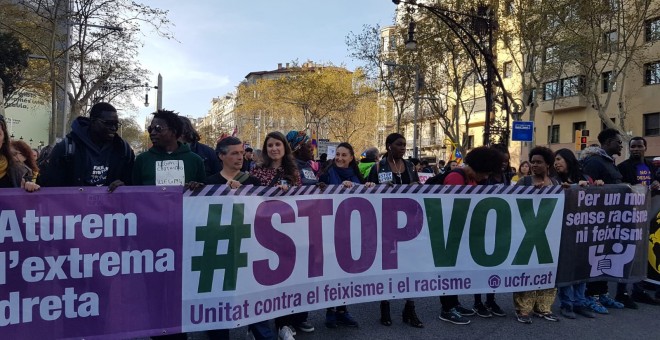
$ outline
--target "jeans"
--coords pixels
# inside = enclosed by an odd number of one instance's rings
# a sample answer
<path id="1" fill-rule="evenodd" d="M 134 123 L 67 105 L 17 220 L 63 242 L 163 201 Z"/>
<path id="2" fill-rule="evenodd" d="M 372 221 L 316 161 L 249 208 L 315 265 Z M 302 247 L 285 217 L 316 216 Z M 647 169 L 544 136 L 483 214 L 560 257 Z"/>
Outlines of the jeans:
<path id="1" fill-rule="evenodd" d="M 586 282 L 574 284 L 569 286 L 559 287 L 558 297 L 559 297 L 561 307 L 570 307 L 571 309 L 576 306 L 585 306 L 586 300 L 585 296 L 586 286 Z"/>

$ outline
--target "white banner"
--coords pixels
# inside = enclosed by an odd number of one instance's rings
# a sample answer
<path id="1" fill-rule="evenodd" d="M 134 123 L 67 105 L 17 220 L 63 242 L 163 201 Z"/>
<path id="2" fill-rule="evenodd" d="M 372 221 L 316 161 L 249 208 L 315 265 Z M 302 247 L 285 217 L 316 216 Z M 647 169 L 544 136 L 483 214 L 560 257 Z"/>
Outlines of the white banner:
<path id="1" fill-rule="evenodd" d="M 361 302 L 427 296 L 534 290 L 554 287 L 562 224 L 564 196 L 560 187 L 543 188 L 476 186 L 415 186 L 381 186 L 371 189 L 360 186 L 349 189 L 330 186 L 321 194 L 308 187 L 294 188 L 285 195 L 273 188 L 244 187 L 231 191 L 225 187 L 209 187 L 200 192 L 183 198 L 183 272 L 182 319 L 183 331 L 236 327 L 292 313 Z"/>

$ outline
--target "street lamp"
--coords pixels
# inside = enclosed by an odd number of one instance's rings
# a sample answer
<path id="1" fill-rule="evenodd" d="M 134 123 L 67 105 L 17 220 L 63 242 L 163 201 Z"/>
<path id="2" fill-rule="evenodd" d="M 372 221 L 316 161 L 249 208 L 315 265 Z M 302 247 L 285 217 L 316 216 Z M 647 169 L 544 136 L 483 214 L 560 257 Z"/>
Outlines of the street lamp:
<path id="1" fill-rule="evenodd" d="M 477 9 L 476 15 L 472 14 L 456 12 L 443 7 L 426 5 L 419 3 L 415 0 L 391 0 L 395 5 L 402 3 L 408 6 L 422 8 L 433 14 L 453 32 L 465 49 L 476 69 L 485 92 L 486 114 L 484 128 L 484 145 L 491 144 L 493 135 L 499 134 L 499 142 L 508 145 L 509 133 L 509 121 L 511 114 L 509 103 L 510 94 L 506 91 L 501 77 L 496 67 L 492 52 L 493 46 L 493 32 L 498 26 L 492 16 L 492 11 L 488 6 L 480 5 Z M 494 99 L 493 87 L 499 87 L 503 93 L 501 107 L 505 114 L 503 126 L 492 126 L 491 117 L 495 120 Z M 454 16 L 468 17 L 471 21 L 471 29 L 466 28 L 457 21 Z M 415 26 L 409 24 L 408 41 L 414 42 L 414 30 Z M 480 54 L 486 65 L 486 75 L 484 79 L 481 65 L 477 59 Z M 485 45 L 477 39 L 474 35 L 479 35 L 479 40 L 486 39 Z"/>
<path id="2" fill-rule="evenodd" d="M 414 104 L 413 133 L 413 158 L 418 158 L 418 150 L 417 146 L 418 134 L 418 129 L 417 124 L 419 105 L 419 89 L 421 80 L 420 73 L 420 69 L 419 65 L 410 65 L 398 64 L 394 62 L 389 61 L 385 61 L 384 64 L 389 67 L 400 67 L 402 68 L 413 69 L 415 72 Z M 416 48 L 416 43 L 411 35 L 414 33 L 414 25 L 411 26 L 412 30 L 409 33 L 409 38 L 406 46 L 407 48 L 410 42 L 411 47 L 413 41 Z"/>

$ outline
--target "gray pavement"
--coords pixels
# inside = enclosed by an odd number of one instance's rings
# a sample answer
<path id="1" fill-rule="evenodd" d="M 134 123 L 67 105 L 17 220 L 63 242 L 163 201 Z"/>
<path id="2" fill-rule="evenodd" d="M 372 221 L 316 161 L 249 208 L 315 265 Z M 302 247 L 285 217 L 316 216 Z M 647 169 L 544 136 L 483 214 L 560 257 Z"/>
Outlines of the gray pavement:
<path id="1" fill-rule="evenodd" d="M 572 320 L 561 317 L 559 322 L 552 322 L 534 317 L 532 325 L 521 324 L 515 320 L 511 294 L 496 294 L 496 301 L 508 314 L 506 318 L 494 317 L 486 319 L 475 316 L 470 317 L 472 322 L 468 325 L 454 325 L 439 320 L 440 305 L 438 298 L 421 298 L 415 299 L 417 314 L 426 326 L 422 329 L 414 328 L 401 322 L 401 313 L 405 300 L 392 300 L 391 306 L 393 325 L 389 327 L 383 326 L 379 323 L 379 302 L 373 302 L 349 306 L 349 311 L 360 324 L 359 328 L 340 327 L 335 329 L 329 329 L 324 326 L 325 311 L 311 311 L 309 319 L 316 327 L 315 332 L 306 334 L 299 331 L 296 340 L 361 339 L 369 340 L 380 339 L 660 339 L 660 306 L 639 304 L 639 309 L 610 310 L 610 315 L 597 315 L 595 319 L 589 319 L 582 317 Z M 247 330 L 243 327 L 232 330 L 230 334 L 231 339 L 245 339 Z M 473 302 L 472 296 L 460 296 L 462 306 L 471 307 Z M 191 333 L 189 339 L 202 340 L 207 338 L 204 333 Z M 557 300 L 552 310 L 559 316 L 559 305 Z M 615 284 L 610 284 L 610 291 L 615 292 Z"/>

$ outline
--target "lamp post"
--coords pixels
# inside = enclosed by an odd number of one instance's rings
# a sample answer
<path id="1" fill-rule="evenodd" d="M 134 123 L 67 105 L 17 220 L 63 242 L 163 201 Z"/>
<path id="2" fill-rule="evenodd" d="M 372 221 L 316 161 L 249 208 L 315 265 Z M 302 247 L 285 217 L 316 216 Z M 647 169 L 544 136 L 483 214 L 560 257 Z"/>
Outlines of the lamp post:
<path id="1" fill-rule="evenodd" d="M 484 126 L 484 145 L 489 145 L 493 141 L 494 133 L 499 134 L 499 142 L 508 145 L 509 133 L 509 122 L 511 115 L 509 99 L 510 94 L 505 89 L 501 76 L 497 70 L 493 54 L 493 31 L 497 28 L 497 24 L 493 18 L 492 10 L 487 6 L 483 5 L 477 7 L 477 14 L 461 13 L 439 6 L 432 6 L 419 3 L 415 0 L 391 0 L 394 4 L 398 5 L 402 3 L 410 7 L 421 8 L 433 14 L 453 32 L 465 49 L 478 74 L 485 93 L 486 114 Z M 503 93 L 501 107 L 505 114 L 503 126 L 493 126 L 491 120 L 496 120 L 495 108 L 494 87 L 499 87 Z M 469 18 L 471 23 L 471 30 L 463 26 L 454 17 L 456 16 Z M 414 25 L 409 25 L 408 40 L 414 42 Z M 484 78 L 481 63 L 476 59 L 480 56 L 486 64 Z M 479 40 L 474 36 L 478 34 Z M 486 41 L 484 46 L 482 39 Z"/>
<path id="2" fill-rule="evenodd" d="M 417 144 L 418 136 L 418 128 L 417 123 L 419 107 L 419 94 L 421 78 L 420 75 L 420 69 L 419 65 L 410 65 L 398 64 L 394 62 L 387 61 L 383 63 L 390 67 L 398 67 L 412 69 L 415 71 L 414 103 L 413 126 L 413 158 L 418 158 L 418 148 Z M 413 37 L 414 29 L 414 25 L 409 26 L 409 38 L 406 43 L 406 47 L 409 48 L 416 47 L 416 42 L 414 41 Z M 412 47 L 408 47 L 410 43 Z M 412 46 L 413 42 L 415 45 Z"/>

